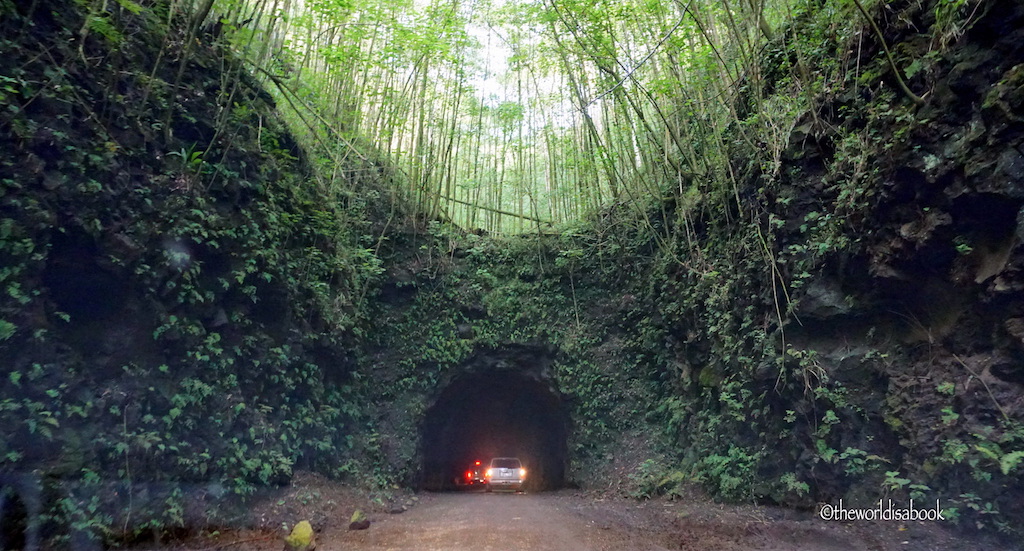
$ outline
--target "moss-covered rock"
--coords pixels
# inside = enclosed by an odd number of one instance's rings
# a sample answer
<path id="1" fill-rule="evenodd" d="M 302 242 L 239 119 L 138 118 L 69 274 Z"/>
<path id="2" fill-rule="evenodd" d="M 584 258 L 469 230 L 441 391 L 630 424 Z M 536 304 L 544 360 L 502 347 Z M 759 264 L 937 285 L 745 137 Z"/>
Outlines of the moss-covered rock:
<path id="1" fill-rule="evenodd" d="M 353 512 L 353 513 L 350 519 L 349 530 L 363 530 L 368 529 L 371 523 L 364 512 L 358 509 Z"/>
<path id="2" fill-rule="evenodd" d="M 316 535 L 309 521 L 303 520 L 296 524 L 289 535 L 285 539 L 285 551 L 313 551 L 316 547 Z"/>

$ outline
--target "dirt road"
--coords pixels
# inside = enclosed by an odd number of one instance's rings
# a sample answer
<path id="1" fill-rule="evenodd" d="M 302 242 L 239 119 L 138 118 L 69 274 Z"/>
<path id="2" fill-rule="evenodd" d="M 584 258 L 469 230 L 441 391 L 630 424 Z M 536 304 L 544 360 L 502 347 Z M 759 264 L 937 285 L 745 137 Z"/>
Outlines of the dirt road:
<path id="1" fill-rule="evenodd" d="M 342 484 L 318 476 L 302 475 L 293 480 L 293 485 L 252 505 L 252 527 L 199 534 L 183 541 L 138 547 L 155 551 L 281 551 L 285 533 L 280 527 L 308 518 L 317 530 L 317 551 L 519 551 L 652 551 L 656 550 L 775 551 L 959 551 L 1020 549 L 1019 542 L 1001 542 L 976 534 L 969 535 L 937 522 L 826 522 L 813 512 L 764 506 L 715 503 L 698 491 L 671 501 L 660 499 L 641 501 L 608 494 L 576 490 L 520 494 L 473 491 L 411 494 L 367 509 L 367 496 Z M 347 522 L 354 509 L 366 509 L 372 524 L 368 530 L 350 531 Z M 403 513 L 388 513 L 403 510 L 402 503 L 412 505 Z"/>
<path id="2" fill-rule="evenodd" d="M 937 550 L 975 550 L 978 542 L 952 533 L 934 524 L 845 524 L 824 522 L 812 513 L 765 507 L 720 505 L 701 500 L 677 502 L 601 499 L 565 491 L 539 494 L 464 493 L 424 494 L 421 503 L 403 514 L 379 516 L 367 531 L 348 531 L 342 527 L 326 529 L 319 540 L 318 551 L 483 551 L 487 550 L 584 551 L 715 550 L 721 551 L 758 550 L 852 551 Z M 1004 549 L 1000 545 L 988 549 Z"/>
<path id="3" fill-rule="evenodd" d="M 626 549 L 644 550 L 665 549 L 652 543 L 638 541 L 627 533 L 611 529 L 572 510 L 565 500 L 546 494 L 483 493 L 434 494 L 424 503 L 401 515 L 391 516 L 373 525 L 371 530 L 342 533 L 337 540 L 325 534 L 323 551 L 336 549 L 434 551 L 503 551 L 513 549 L 527 549 L 539 551 L 572 551 Z"/>

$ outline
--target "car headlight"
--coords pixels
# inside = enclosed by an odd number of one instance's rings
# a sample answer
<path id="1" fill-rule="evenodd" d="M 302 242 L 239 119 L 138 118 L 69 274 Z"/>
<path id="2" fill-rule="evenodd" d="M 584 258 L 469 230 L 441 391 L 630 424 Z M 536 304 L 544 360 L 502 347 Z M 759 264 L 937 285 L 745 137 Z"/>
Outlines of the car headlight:
<path id="1" fill-rule="evenodd" d="M 491 478 L 492 476 L 492 469 L 488 468 L 485 473 L 485 477 L 487 478 Z"/>
<path id="2" fill-rule="evenodd" d="M 519 474 L 520 478 L 525 478 L 526 476 L 526 469 L 524 468 L 520 468 L 519 470 Z"/>

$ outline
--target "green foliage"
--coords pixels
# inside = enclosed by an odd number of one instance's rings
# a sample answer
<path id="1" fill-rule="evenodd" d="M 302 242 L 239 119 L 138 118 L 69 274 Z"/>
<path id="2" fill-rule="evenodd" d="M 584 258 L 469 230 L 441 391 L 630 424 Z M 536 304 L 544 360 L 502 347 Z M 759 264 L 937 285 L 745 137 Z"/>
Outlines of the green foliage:
<path id="1" fill-rule="evenodd" d="M 955 248 L 958 254 L 963 255 L 969 255 L 973 250 L 973 249 L 965 237 L 959 235 L 955 237 L 954 242 Z"/>
<path id="2" fill-rule="evenodd" d="M 699 469 L 696 479 L 706 484 L 722 497 L 733 500 L 744 500 L 752 497 L 757 466 L 764 457 L 764 450 L 753 451 L 731 444 L 726 455 L 711 455 L 700 459 L 695 466 Z"/>
<path id="3" fill-rule="evenodd" d="M 12 337 L 15 333 L 17 329 L 16 325 L 6 320 L 0 319 L 0 341 L 6 340 Z"/>
<path id="4" fill-rule="evenodd" d="M 131 0 L 116 0 L 117 3 L 123 8 L 135 15 L 140 15 L 144 9 L 143 6 Z"/>
<path id="5" fill-rule="evenodd" d="M 674 470 L 661 459 L 648 458 L 641 463 L 628 475 L 633 489 L 629 493 L 630 497 L 637 499 L 646 499 L 658 496 L 665 496 L 671 499 L 682 497 L 685 484 L 689 482 L 690 478 L 680 470 Z"/>
<path id="6" fill-rule="evenodd" d="M 780 478 L 780 482 L 784 485 L 787 491 L 795 493 L 799 496 L 804 496 L 810 494 L 810 486 L 805 482 L 798 480 L 794 473 L 786 473 Z"/>
<path id="7" fill-rule="evenodd" d="M 193 143 L 191 147 L 187 148 L 182 148 L 178 151 L 171 151 L 169 154 L 180 158 L 183 164 L 190 169 L 198 171 L 201 167 L 203 163 L 202 157 L 203 151 L 196 150 L 196 144 Z"/>
<path id="8" fill-rule="evenodd" d="M 73 486 L 50 514 L 55 524 L 111 544 L 145 531 L 184 524 L 199 487 L 209 490 L 212 522 L 231 514 L 229 504 L 289 480 L 296 468 L 336 473 L 354 460 L 357 428 L 366 426 L 367 408 L 351 382 L 353 340 L 366 328 L 368 304 L 383 273 L 369 222 L 355 205 L 372 200 L 350 190 L 345 203 L 328 194 L 287 144 L 295 141 L 255 90 L 226 81 L 241 74 L 236 59 L 210 48 L 159 57 L 160 35 L 152 34 L 149 5 L 120 0 L 55 11 L 53 24 L 40 31 L 53 40 L 49 54 L 67 61 L 63 67 L 13 39 L 43 40 L 31 33 L 6 32 L 27 21 L 3 19 L 4 71 L 0 92 L 10 105 L 0 113 L 0 125 L 13 131 L 0 134 L 0 284 L 0 357 L 16 359 L 0 369 L 0 423 L 7 429 L 0 443 L 0 461 L 6 471 L 42 473 Z M 69 274 L 98 273 L 118 289 L 109 313 L 91 317 L 89 309 L 67 309 L 46 272 L 66 264 Z M 216 125 L 220 138 L 203 144 L 178 140 L 159 117 L 166 108 L 173 111 L 167 121 L 183 134 Z M 53 162 L 42 162 L 27 146 L 37 133 L 54 152 Z M 180 59 L 189 74 L 167 101 Z M 88 295 L 92 290 L 70 275 L 67 294 Z M 19 109 L 20 103 L 30 99 L 46 109 Z M 77 51 L 79 32 L 94 34 Z M 70 258 L 60 240 L 75 241 Z M 171 41 L 182 29 L 163 29 Z M 188 18 L 164 18 L 181 25 Z"/>
<path id="9" fill-rule="evenodd" d="M 87 17 L 87 28 L 91 31 L 101 36 L 112 45 L 119 45 L 124 39 L 124 37 L 108 15 L 95 13 Z"/>
<path id="10" fill-rule="evenodd" d="M 950 512 L 949 518 L 959 524 L 963 523 L 969 512 L 975 528 L 980 530 L 994 526 L 1000 531 L 1006 533 L 1013 533 L 1014 531 L 1001 516 L 999 508 L 992 501 L 986 501 L 973 492 L 967 492 L 950 501 L 957 506 L 945 510 Z"/>
<path id="11" fill-rule="evenodd" d="M 940 47 L 944 48 L 962 35 L 969 23 L 969 18 L 963 18 L 967 14 L 968 0 L 939 0 L 935 5 L 934 11 L 935 21 L 933 32 L 937 39 Z"/>
<path id="12" fill-rule="evenodd" d="M 839 456 L 839 460 L 844 466 L 845 473 L 852 476 L 860 476 L 879 468 L 886 460 L 880 456 L 855 448 L 847 447 Z"/>

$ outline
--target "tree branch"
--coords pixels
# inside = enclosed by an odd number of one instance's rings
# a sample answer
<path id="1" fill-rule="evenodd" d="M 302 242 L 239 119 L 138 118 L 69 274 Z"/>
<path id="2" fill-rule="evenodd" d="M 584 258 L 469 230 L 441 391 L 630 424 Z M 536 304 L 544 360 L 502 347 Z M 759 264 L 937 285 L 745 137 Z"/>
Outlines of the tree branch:
<path id="1" fill-rule="evenodd" d="M 881 31 L 873 19 L 869 15 L 859 0 L 854 0 L 855 4 L 863 16 L 869 23 L 874 33 L 879 41 L 886 55 L 888 62 L 896 77 L 899 86 L 905 95 L 916 104 L 920 105 L 924 103 L 924 99 L 911 91 L 905 81 L 902 70 L 897 66 Z"/>

